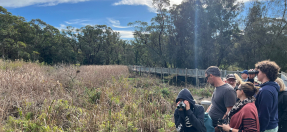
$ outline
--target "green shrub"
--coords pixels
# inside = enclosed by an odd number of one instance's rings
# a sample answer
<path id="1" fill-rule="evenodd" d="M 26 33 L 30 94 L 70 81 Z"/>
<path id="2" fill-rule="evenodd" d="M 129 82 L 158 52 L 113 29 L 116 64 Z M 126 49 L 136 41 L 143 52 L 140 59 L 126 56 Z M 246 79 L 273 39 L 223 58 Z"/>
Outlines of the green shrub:
<path id="1" fill-rule="evenodd" d="M 170 92 L 168 88 L 163 88 L 161 91 L 161 92 L 163 96 L 163 97 L 168 98 L 170 96 Z"/>

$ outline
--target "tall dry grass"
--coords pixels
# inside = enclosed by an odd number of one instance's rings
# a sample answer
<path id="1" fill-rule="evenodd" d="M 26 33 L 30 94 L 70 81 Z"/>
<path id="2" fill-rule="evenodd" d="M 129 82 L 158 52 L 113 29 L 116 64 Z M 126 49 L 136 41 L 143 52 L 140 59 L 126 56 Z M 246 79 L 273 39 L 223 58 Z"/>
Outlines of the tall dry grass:
<path id="1" fill-rule="evenodd" d="M 0 109 L 1 131 L 89 131 L 93 132 L 98 131 L 170 131 L 174 131 L 173 115 L 174 105 L 174 101 L 179 90 L 174 90 L 165 84 L 161 84 L 159 80 L 146 78 L 138 79 L 132 79 L 128 78 L 129 73 L 126 66 L 75 66 L 71 65 L 47 66 L 37 63 L 33 63 L 20 61 L 12 62 L 6 62 L 0 61 Z"/>

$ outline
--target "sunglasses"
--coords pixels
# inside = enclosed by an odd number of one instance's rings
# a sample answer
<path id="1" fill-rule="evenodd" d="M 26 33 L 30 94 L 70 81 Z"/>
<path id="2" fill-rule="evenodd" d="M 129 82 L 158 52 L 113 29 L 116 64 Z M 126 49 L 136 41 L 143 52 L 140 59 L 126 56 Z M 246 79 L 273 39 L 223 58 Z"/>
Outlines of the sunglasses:
<path id="1" fill-rule="evenodd" d="M 210 74 L 204 78 L 206 79 L 204 80 L 208 80 L 209 76 L 210 76 Z"/>
<path id="2" fill-rule="evenodd" d="M 236 87 L 235 89 L 236 91 L 239 90 L 243 90 Z"/>

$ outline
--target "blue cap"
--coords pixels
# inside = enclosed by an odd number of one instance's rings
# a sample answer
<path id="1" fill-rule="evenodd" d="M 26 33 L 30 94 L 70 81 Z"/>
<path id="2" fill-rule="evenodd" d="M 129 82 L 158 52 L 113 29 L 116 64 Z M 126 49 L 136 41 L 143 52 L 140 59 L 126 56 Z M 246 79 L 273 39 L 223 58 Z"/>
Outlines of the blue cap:
<path id="1" fill-rule="evenodd" d="M 242 75 L 243 73 L 248 75 L 248 70 L 243 70 L 241 73 Z"/>

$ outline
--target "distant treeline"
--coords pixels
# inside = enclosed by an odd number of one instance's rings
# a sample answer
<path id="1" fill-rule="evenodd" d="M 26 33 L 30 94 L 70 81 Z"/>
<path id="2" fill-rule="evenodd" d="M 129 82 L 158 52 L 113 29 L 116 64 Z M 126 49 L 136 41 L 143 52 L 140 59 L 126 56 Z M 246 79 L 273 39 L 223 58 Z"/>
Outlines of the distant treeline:
<path id="1" fill-rule="evenodd" d="M 244 3 L 238 3 L 237 0 L 187 0 L 179 5 L 175 5 L 170 8 L 169 0 L 153 0 L 153 4 L 158 14 L 149 22 L 136 21 L 128 25 L 134 27 L 134 40 L 129 41 L 120 39 L 119 33 L 104 25 L 86 26 L 79 29 L 69 27 L 61 32 L 56 28 L 38 19 L 28 22 L 22 17 L 17 17 L 8 12 L 4 8 L 0 7 L 0 42 L 1 53 L 4 58 L 9 59 L 39 60 L 51 64 L 62 62 L 68 63 L 93 64 L 107 64 L 141 65 L 155 67 L 189 68 L 191 69 L 195 68 L 204 69 L 212 65 L 216 65 L 223 69 L 235 70 L 239 68 L 244 69 L 254 68 L 254 64 L 259 61 L 269 59 L 276 62 L 285 72 L 287 69 L 287 3 L 281 0 L 253 1 L 248 4 Z"/>
<path id="2" fill-rule="evenodd" d="M 132 45 L 129 45 L 127 41 L 120 39 L 119 33 L 114 31 L 105 25 L 86 26 L 79 29 L 68 27 L 64 30 L 60 31 L 56 28 L 46 23 L 39 19 L 32 20 L 28 22 L 22 17 L 15 16 L 10 13 L 4 8 L 0 6 L 0 45 L 2 58 L 11 60 L 20 59 L 35 61 L 45 62 L 49 64 L 64 63 L 76 64 L 77 63 L 87 65 L 96 64 L 100 65 L 105 64 L 105 65 L 114 64 L 132 64 L 133 59 L 128 57 L 133 55 Z"/>

